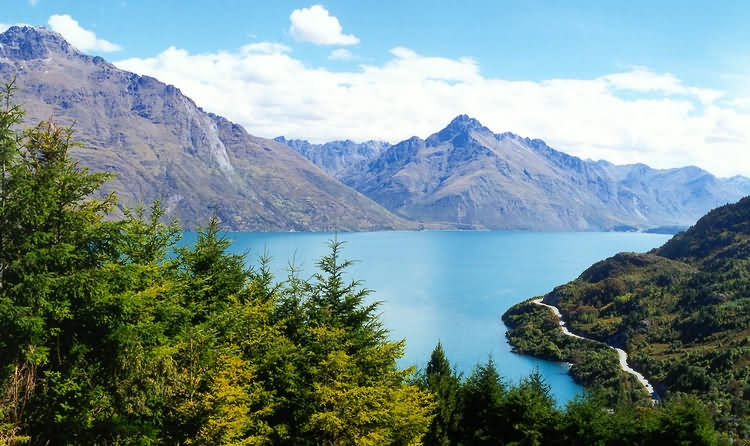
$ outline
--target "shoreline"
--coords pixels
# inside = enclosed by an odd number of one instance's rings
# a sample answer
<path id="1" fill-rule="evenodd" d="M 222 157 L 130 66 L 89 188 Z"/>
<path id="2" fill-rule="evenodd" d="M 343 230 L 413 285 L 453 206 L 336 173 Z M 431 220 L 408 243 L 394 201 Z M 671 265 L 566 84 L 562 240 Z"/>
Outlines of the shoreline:
<path id="1" fill-rule="evenodd" d="M 653 403 L 656 403 L 661 400 L 660 396 L 646 378 L 639 372 L 630 367 L 627 362 L 627 354 L 624 350 L 617 348 L 605 343 L 610 348 L 616 350 L 618 357 L 621 369 L 625 372 L 634 376 L 637 380 L 646 390 L 650 395 Z M 551 309 L 556 317 L 562 331 L 565 335 L 580 339 L 584 339 L 596 342 L 601 342 L 594 339 L 581 336 L 571 332 L 567 327 L 558 308 L 544 303 L 542 298 L 531 300 L 532 303 Z"/>

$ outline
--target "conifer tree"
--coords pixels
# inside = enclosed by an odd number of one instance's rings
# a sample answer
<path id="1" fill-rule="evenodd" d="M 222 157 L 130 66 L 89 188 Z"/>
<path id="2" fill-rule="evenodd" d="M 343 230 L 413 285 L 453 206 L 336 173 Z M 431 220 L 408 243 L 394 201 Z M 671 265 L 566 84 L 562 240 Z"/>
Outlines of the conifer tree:
<path id="1" fill-rule="evenodd" d="M 106 347 L 106 322 L 99 318 L 106 281 L 101 279 L 103 265 L 113 260 L 117 226 L 102 219 L 114 204 L 114 197 L 95 198 L 91 195 L 108 178 L 108 174 L 87 172 L 68 156 L 73 144 L 70 129 L 58 127 L 51 123 L 42 123 L 14 137 L 10 130 L 21 118 L 20 111 L 9 105 L 12 88 L 7 85 L 0 120 L 3 124 L 0 160 L 3 172 L 0 211 L 0 230 L 3 247 L 0 262 L 2 286 L 0 290 L 0 361 L 12 377 L 5 390 L 13 395 L 8 401 L 12 421 L 24 429 L 44 434 L 63 431 L 54 425 L 67 425 L 66 437 L 85 441 L 84 430 L 97 422 L 95 414 L 106 414 L 111 406 L 104 395 L 106 385 L 97 375 L 103 366 L 102 359 L 91 351 L 103 353 Z"/>
<path id="2" fill-rule="evenodd" d="M 558 425 L 558 419 L 559 413 L 556 408 L 554 399 L 551 394 L 551 389 L 537 368 L 528 378 L 522 379 L 520 384 L 509 391 L 503 405 L 503 420 L 506 425 L 504 437 L 507 441 L 525 445 L 540 445 L 550 442 Z"/>
<path id="3" fill-rule="evenodd" d="M 429 394 L 407 382 L 415 369 L 399 370 L 395 361 L 403 355 L 404 341 L 390 341 L 377 315 L 378 302 L 367 303 L 366 298 L 371 291 L 361 288 L 358 281 L 345 282 L 345 274 L 352 261 L 340 259 L 342 242 L 334 240 L 330 244 L 330 254 L 321 258 L 318 264 L 320 272 L 314 275 L 305 304 L 310 323 L 304 334 L 305 343 L 314 361 L 310 375 L 312 391 L 310 405 L 311 413 L 305 423 L 304 431 L 310 444 L 414 444 L 422 438 L 432 418 L 432 402 Z"/>
<path id="4" fill-rule="evenodd" d="M 177 249 L 178 261 L 182 273 L 181 278 L 189 287 L 189 305 L 194 307 L 192 311 L 198 316 L 220 310 L 221 306 L 227 303 L 229 296 L 238 296 L 246 285 L 251 276 L 245 265 L 246 257 L 242 254 L 232 254 L 228 252 L 231 243 L 220 231 L 218 218 L 214 215 L 205 227 L 199 231 L 195 243 L 189 247 L 182 247 Z"/>
<path id="5" fill-rule="evenodd" d="M 461 425 L 463 444 L 468 445 L 495 445 L 503 441 L 503 433 L 506 425 L 503 412 L 506 395 L 506 388 L 496 368 L 493 359 L 489 358 L 486 364 L 477 365 L 470 376 L 463 385 L 461 389 L 462 413 L 462 420 Z"/>
<path id="6" fill-rule="evenodd" d="M 459 396 L 460 378 L 454 369 L 452 369 L 443 349 L 442 344 L 438 342 L 425 369 L 423 379 L 423 386 L 432 393 L 437 406 L 435 416 L 423 441 L 425 445 L 431 445 L 446 446 L 454 444 L 458 441 L 458 434 L 459 424 L 461 420 L 460 415 Z"/>

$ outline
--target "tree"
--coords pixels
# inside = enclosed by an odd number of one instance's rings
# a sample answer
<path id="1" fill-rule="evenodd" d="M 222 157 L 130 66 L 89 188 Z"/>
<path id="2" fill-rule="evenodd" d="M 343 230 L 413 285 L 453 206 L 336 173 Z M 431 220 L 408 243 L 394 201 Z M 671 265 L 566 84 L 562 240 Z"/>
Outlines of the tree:
<path id="1" fill-rule="evenodd" d="M 664 403 L 657 416 L 658 421 L 651 435 L 652 444 L 667 444 L 714 445 L 718 444 L 719 437 L 715 431 L 710 417 L 706 409 L 695 396 L 679 395 Z"/>
<path id="2" fill-rule="evenodd" d="M 494 445 L 504 440 L 503 433 L 506 423 L 503 417 L 504 402 L 506 398 L 506 388 L 496 368 L 493 359 L 489 358 L 486 364 L 477 365 L 470 376 L 463 385 L 461 389 L 462 415 L 462 437 L 464 445 Z"/>
<path id="3" fill-rule="evenodd" d="M 440 342 L 438 342 L 425 369 L 422 379 L 422 387 L 430 391 L 434 398 L 437 406 L 435 416 L 423 441 L 424 445 L 434 445 L 445 446 L 455 444 L 458 440 L 458 432 L 461 419 L 459 400 L 460 376 L 451 367 Z"/>
<path id="4" fill-rule="evenodd" d="M 252 275 L 246 268 L 246 256 L 241 254 L 230 254 L 228 250 L 231 244 L 220 232 L 218 219 L 214 215 L 205 227 L 201 229 L 198 233 L 196 242 L 191 246 L 185 246 L 177 249 L 178 262 L 180 266 L 182 282 L 188 285 L 189 293 L 187 305 L 192 307 L 191 311 L 199 318 L 220 310 L 222 305 L 227 304 L 229 296 L 239 295 Z"/>
<path id="5" fill-rule="evenodd" d="M 165 324 L 161 317 L 171 320 L 179 315 L 170 304 L 172 281 L 162 255 L 173 245 L 175 229 L 165 230 L 158 221 L 160 214 L 152 217 L 150 226 L 136 217 L 117 222 L 104 219 L 116 203 L 113 194 L 98 197 L 94 194 L 109 177 L 107 173 L 91 173 L 70 157 L 72 130 L 44 122 L 21 133 L 14 130 L 22 115 L 19 108 L 9 105 L 13 86 L 7 85 L 3 99 L 5 107 L 0 113 L 0 187 L 0 322 L 0 366 L 4 374 L 0 412 L 3 438 L 10 438 L 6 433 L 23 432 L 32 444 L 97 443 L 112 442 L 124 436 L 133 439 L 155 436 L 155 424 L 152 415 L 164 405 L 166 391 L 153 379 L 150 386 L 143 386 L 154 374 L 133 379 L 135 367 L 146 364 L 148 372 L 159 370 L 154 352 L 153 346 L 164 341 Z M 142 241 L 160 238 L 160 245 L 148 259 Z"/>
<path id="6" fill-rule="evenodd" d="M 17 167 L 19 156 L 20 137 L 14 128 L 22 121 L 23 112 L 19 106 L 12 103 L 13 81 L 4 85 L 2 96 L 2 109 L 0 113 L 0 315 L 6 320 L 5 312 L 13 311 L 12 301 L 6 294 L 6 283 L 5 276 L 15 252 L 10 241 L 14 235 L 15 224 L 9 217 L 9 211 L 14 195 L 11 173 Z M 20 435 L 22 414 L 33 391 L 36 373 L 25 364 L 16 363 L 9 372 L 10 378 L 2 388 L 2 398 L 0 402 L 0 444 L 28 441 L 30 437 Z M 0 335 L 0 350 L 3 354 L 2 366 L 9 366 L 8 358 L 15 355 L 9 351 L 18 348 L 13 341 Z M 2 335 L 10 334 L 10 330 L 3 330 Z"/>
<path id="7" fill-rule="evenodd" d="M 365 303 L 369 290 L 360 288 L 357 281 L 346 283 L 344 278 L 346 270 L 353 262 L 340 259 L 341 242 L 335 240 L 329 243 L 331 251 L 317 263 L 321 271 L 313 276 L 313 283 L 307 287 L 304 309 L 308 323 L 300 333 L 302 345 L 312 364 L 307 375 L 312 390 L 309 401 L 303 403 L 307 409 L 303 432 L 308 442 L 319 444 L 414 444 L 420 440 L 430 424 L 433 406 L 429 394 L 407 383 L 414 369 L 399 370 L 395 361 L 403 355 L 404 341 L 390 341 L 377 315 L 378 302 Z"/>
<path id="8" fill-rule="evenodd" d="M 522 379 L 520 384 L 509 391 L 503 406 L 503 417 L 509 427 L 505 434 L 506 441 L 520 445 L 540 445 L 550 441 L 558 422 L 559 413 L 556 409 L 550 386 L 545 381 L 539 370 L 535 370 L 529 377 Z"/>
<path id="9" fill-rule="evenodd" d="M 587 394 L 571 401 L 566 405 L 566 409 L 560 421 L 557 444 L 578 445 L 607 445 L 615 435 L 613 426 L 615 419 L 614 415 L 610 413 L 600 400 Z"/>
<path id="10" fill-rule="evenodd" d="M 94 318 L 101 303 L 105 281 L 100 280 L 103 266 L 112 259 L 118 229 L 114 223 L 104 221 L 104 215 L 114 206 L 114 196 L 95 198 L 91 195 L 108 178 L 108 174 L 87 172 L 68 156 L 68 151 L 73 145 L 70 129 L 58 127 L 51 123 L 42 123 L 14 138 L 8 131 L 7 125 L 18 124 L 21 114 L 15 109 L 7 106 L 11 89 L 8 85 L 4 100 L 6 107 L 0 119 L 6 127 L 2 131 L 2 189 L 0 211 L 0 230 L 3 248 L 0 263 L 2 278 L 0 293 L 0 336 L 3 340 L 0 356 L 3 366 L 14 378 L 8 386 L 15 395 L 8 404 L 16 422 L 47 432 L 54 430 L 55 420 L 69 421 L 68 438 L 77 436 L 82 423 L 91 424 L 95 413 L 106 413 L 110 404 L 102 395 L 102 384 L 93 378 L 100 366 L 89 354 L 91 345 L 85 345 L 82 340 L 101 340 L 102 321 Z M 43 412 L 54 417 L 41 416 Z"/>

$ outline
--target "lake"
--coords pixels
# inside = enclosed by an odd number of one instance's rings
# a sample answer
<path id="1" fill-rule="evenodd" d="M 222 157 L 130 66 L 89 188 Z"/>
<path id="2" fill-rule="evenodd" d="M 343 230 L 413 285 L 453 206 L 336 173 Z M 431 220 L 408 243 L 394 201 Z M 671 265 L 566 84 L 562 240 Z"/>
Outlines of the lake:
<path id="1" fill-rule="evenodd" d="M 504 231 L 421 231 L 417 232 L 324 233 L 228 233 L 233 252 L 249 252 L 248 262 L 255 264 L 257 256 L 265 251 L 272 256 L 272 269 L 279 280 L 285 279 L 289 262 L 293 261 L 305 278 L 316 271 L 315 260 L 328 253 L 327 242 L 335 237 L 345 242 L 343 256 L 358 261 L 351 269 L 349 278 L 362 280 L 365 287 L 374 290 L 371 298 L 381 301 L 382 320 L 394 339 L 406 338 L 406 353 L 399 365 L 424 367 L 434 346 L 440 339 L 450 361 L 468 376 L 476 363 L 485 362 L 491 354 L 500 372 L 510 382 L 517 382 L 537 367 L 551 386 L 558 402 L 563 404 L 582 391 L 567 374 L 568 365 L 540 360 L 512 353 L 504 335 L 506 330 L 500 316 L 512 305 L 528 298 L 544 294 L 556 286 L 572 280 L 593 263 L 622 251 L 643 252 L 659 246 L 669 239 L 669 235 L 633 233 L 551 233 Z M 190 243 L 196 235 L 187 233 L 182 243 Z"/>

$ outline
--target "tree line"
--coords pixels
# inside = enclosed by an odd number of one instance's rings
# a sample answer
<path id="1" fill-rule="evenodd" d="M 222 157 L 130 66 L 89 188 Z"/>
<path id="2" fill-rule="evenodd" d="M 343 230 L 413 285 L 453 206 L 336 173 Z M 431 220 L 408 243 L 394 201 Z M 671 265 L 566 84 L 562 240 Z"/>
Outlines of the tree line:
<path id="1" fill-rule="evenodd" d="M 439 342 L 425 369 L 418 374 L 418 385 L 433 395 L 436 406 L 433 418 L 422 444 L 435 446 L 474 445 L 676 445 L 710 445 L 731 444 L 731 438 L 716 431 L 707 408 L 693 395 L 680 395 L 658 406 L 621 403 L 613 406 L 607 402 L 609 395 L 596 392 L 581 395 L 562 407 L 556 404 L 550 388 L 538 371 L 516 384 L 505 382 L 491 357 L 486 363 L 477 365 L 466 380 L 451 365 Z"/>

